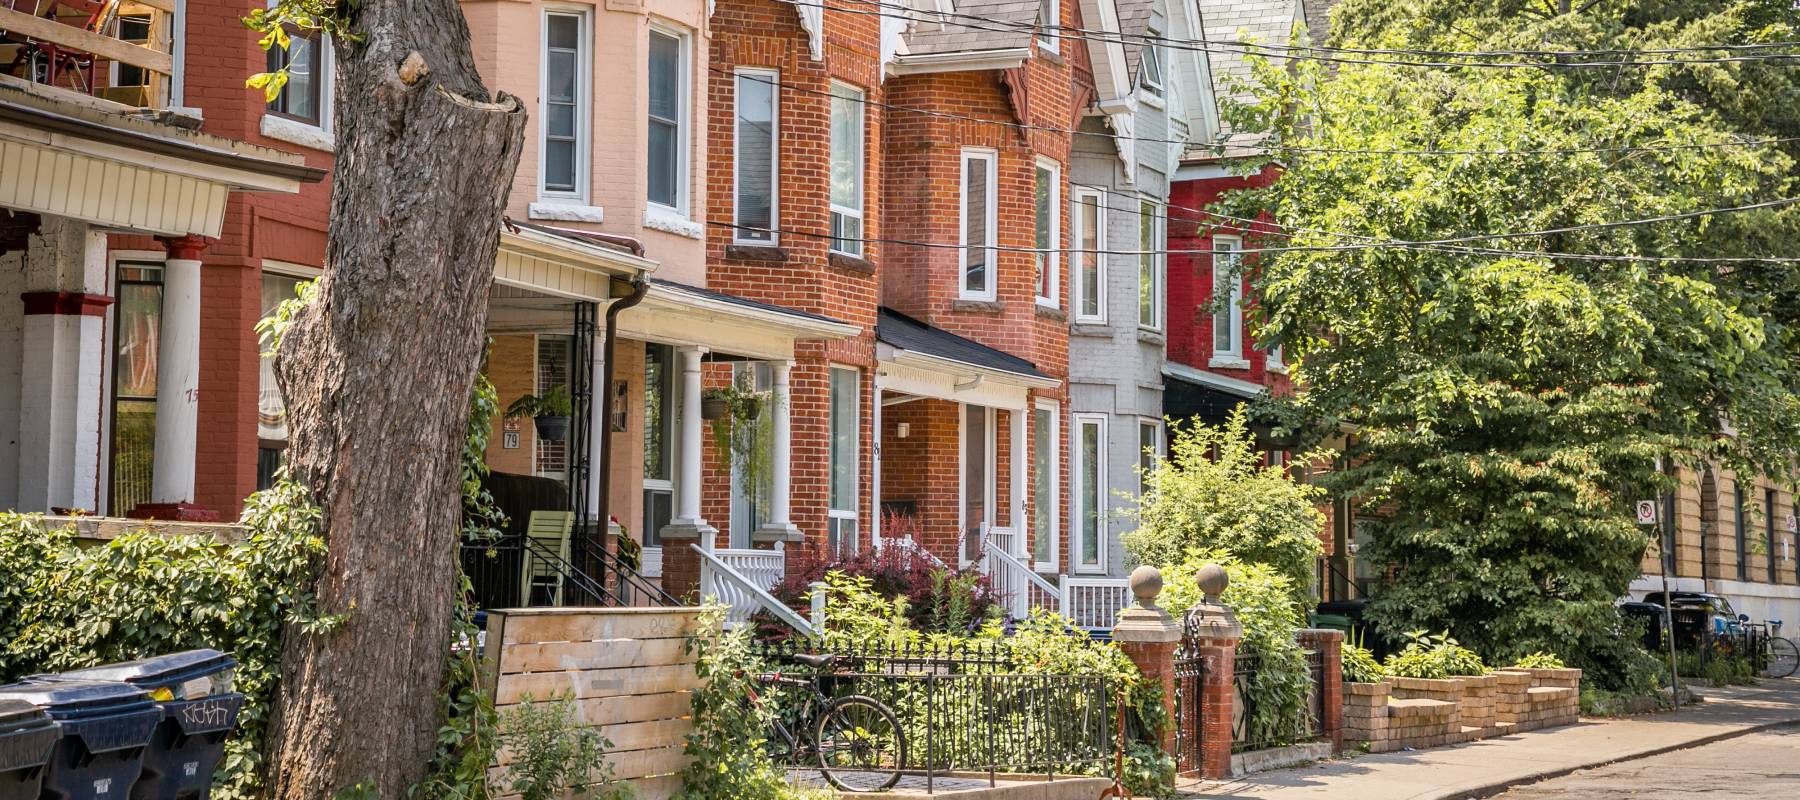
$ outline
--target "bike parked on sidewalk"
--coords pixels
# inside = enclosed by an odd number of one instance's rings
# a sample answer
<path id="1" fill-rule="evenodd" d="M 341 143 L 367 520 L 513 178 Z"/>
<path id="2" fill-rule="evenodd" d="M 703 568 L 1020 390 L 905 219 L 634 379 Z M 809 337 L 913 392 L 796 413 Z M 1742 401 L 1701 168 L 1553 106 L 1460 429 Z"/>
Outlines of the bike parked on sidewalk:
<path id="1" fill-rule="evenodd" d="M 873 792 L 886 790 L 898 783 L 906 756 L 906 738 L 897 715 L 882 702 L 862 695 L 828 696 L 821 684 L 830 677 L 835 654 L 792 654 L 790 658 L 816 671 L 808 678 L 789 677 L 778 671 L 756 675 L 756 683 L 765 687 L 798 690 L 799 702 L 791 715 L 774 714 L 770 727 L 770 743 L 788 748 L 782 754 L 789 764 L 799 764 L 815 760 L 823 777 L 837 790 L 849 792 Z M 764 705 L 761 696 L 752 689 L 749 700 L 758 707 Z"/>

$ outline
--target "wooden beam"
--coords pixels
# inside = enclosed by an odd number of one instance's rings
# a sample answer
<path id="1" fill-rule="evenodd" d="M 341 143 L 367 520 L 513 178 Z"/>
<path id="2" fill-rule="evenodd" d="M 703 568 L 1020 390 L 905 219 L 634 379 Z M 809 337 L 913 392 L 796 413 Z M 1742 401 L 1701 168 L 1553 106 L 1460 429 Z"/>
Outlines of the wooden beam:
<path id="1" fill-rule="evenodd" d="M 75 50 L 86 52 L 105 59 L 138 67 L 166 75 L 173 74 L 173 61 L 171 55 L 47 19 L 0 7 L 0 29 Z"/>
<path id="2" fill-rule="evenodd" d="M 139 11 L 133 6 L 146 6 L 173 15 L 176 11 L 174 0 L 128 0 L 120 4 L 120 14 L 133 14 Z"/>

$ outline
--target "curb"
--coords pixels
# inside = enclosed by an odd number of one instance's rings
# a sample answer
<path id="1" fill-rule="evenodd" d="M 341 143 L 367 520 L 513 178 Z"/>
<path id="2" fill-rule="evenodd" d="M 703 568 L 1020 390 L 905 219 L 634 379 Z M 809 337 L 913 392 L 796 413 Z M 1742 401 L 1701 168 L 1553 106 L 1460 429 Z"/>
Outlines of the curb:
<path id="1" fill-rule="evenodd" d="M 1720 733 L 1674 744 L 1662 746 L 1620 757 L 1576 766 L 1564 767 L 1498 781 L 1469 788 L 1459 788 L 1437 796 L 1431 800 L 1477 800 L 1493 797 L 1511 789 L 1565 776 L 1582 771 L 1661 755 L 1711 744 L 1755 733 L 1774 729 L 1800 726 L 1800 719 L 1792 719 L 1757 724 L 1737 730 Z"/>

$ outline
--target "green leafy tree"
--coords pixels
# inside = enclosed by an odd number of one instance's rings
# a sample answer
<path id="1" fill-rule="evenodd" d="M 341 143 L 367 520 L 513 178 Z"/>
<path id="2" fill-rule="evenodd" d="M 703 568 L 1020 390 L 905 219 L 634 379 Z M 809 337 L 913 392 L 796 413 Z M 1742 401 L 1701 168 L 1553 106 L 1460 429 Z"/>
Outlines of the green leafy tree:
<path id="1" fill-rule="evenodd" d="M 1331 488 L 1393 511 L 1381 535 L 1357 556 L 1393 568 L 1370 613 L 1389 630 L 1443 629 L 1496 662 L 1551 648 L 1583 668 L 1615 666 L 1620 623 L 1612 604 L 1635 574 L 1647 542 L 1630 517 L 1630 501 L 1667 487 L 1657 460 L 1724 461 L 1739 469 L 1786 475 L 1800 424 L 1800 370 L 1794 370 L 1800 272 L 1789 266 L 1689 259 L 1792 255 L 1800 233 L 1800 208 L 1792 204 L 1638 225 L 1579 227 L 1787 200 L 1797 191 L 1794 145 L 1760 141 L 1800 135 L 1800 73 L 1790 62 L 1720 61 L 1726 50 L 1631 56 L 1637 50 L 1793 40 L 1799 20 L 1784 0 L 1555 3 L 1535 0 L 1346 0 L 1333 12 L 1334 47 L 1445 51 L 1626 51 L 1585 56 L 1369 56 L 1367 60 L 1539 63 L 1542 67 L 1424 67 L 1306 61 L 1257 68 L 1258 101 L 1224 111 L 1240 129 L 1265 130 L 1284 175 L 1270 187 L 1234 194 L 1224 204 L 1240 215 L 1267 213 L 1286 228 L 1251 247 L 1282 247 L 1248 263 L 1260 300 L 1252 311 L 1265 339 L 1285 343 L 1306 388 L 1300 409 L 1319 422 L 1355 424 L 1357 435 Z M 1355 246 L 1558 229 L 1558 233 L 1472 240 L 1453 247 Z M 1601 68 L 1556 66 L 1579 60 L 1702 62 Z"/>
<path id="2" fill-rule="evenodd" d="M 1323 490 L 1297 481 L 1286 467 L 1267 465 L 1247 428 L 1247 412 L 1242 406 L 1220 427 L 1192 421 L 1170 423 L 1170 454 L 1145 476 L 1146 494 L 1136 499 L 1139 528 L 1122 536 L 1122 541 L 1133 562 L 1166 567 L 1183 562 L 1194 549 L 1219 550 L 1245 562 L 1265 563 L 1287 578 L 1297 601 L 1305 602 L 1321 546 L 1319 535 L 1326 520 L 1318 507 L 1325 497 Z M 1327 455 L 1310 453 L 1301 463 L 1325 459 Z"/>

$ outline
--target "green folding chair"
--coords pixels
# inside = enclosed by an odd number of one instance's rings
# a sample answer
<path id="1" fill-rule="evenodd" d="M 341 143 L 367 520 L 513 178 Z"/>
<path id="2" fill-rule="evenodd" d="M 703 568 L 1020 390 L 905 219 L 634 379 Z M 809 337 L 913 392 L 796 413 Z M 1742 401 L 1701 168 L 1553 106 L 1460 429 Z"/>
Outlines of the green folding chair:
<path id="1" fill-rule="evenodd" d="M 563 564 L 568 563 L 570 556 L 570 543 L 575 514 L 571 511 L 531 511 L 526 534 L 538 547 L 526 547 L 522 558 L 521 607 L 560 606 L 563 600 L 562 573 L 559 564 L 538 556 L 538 551 L 545 550 L 557 554 Z"/>

